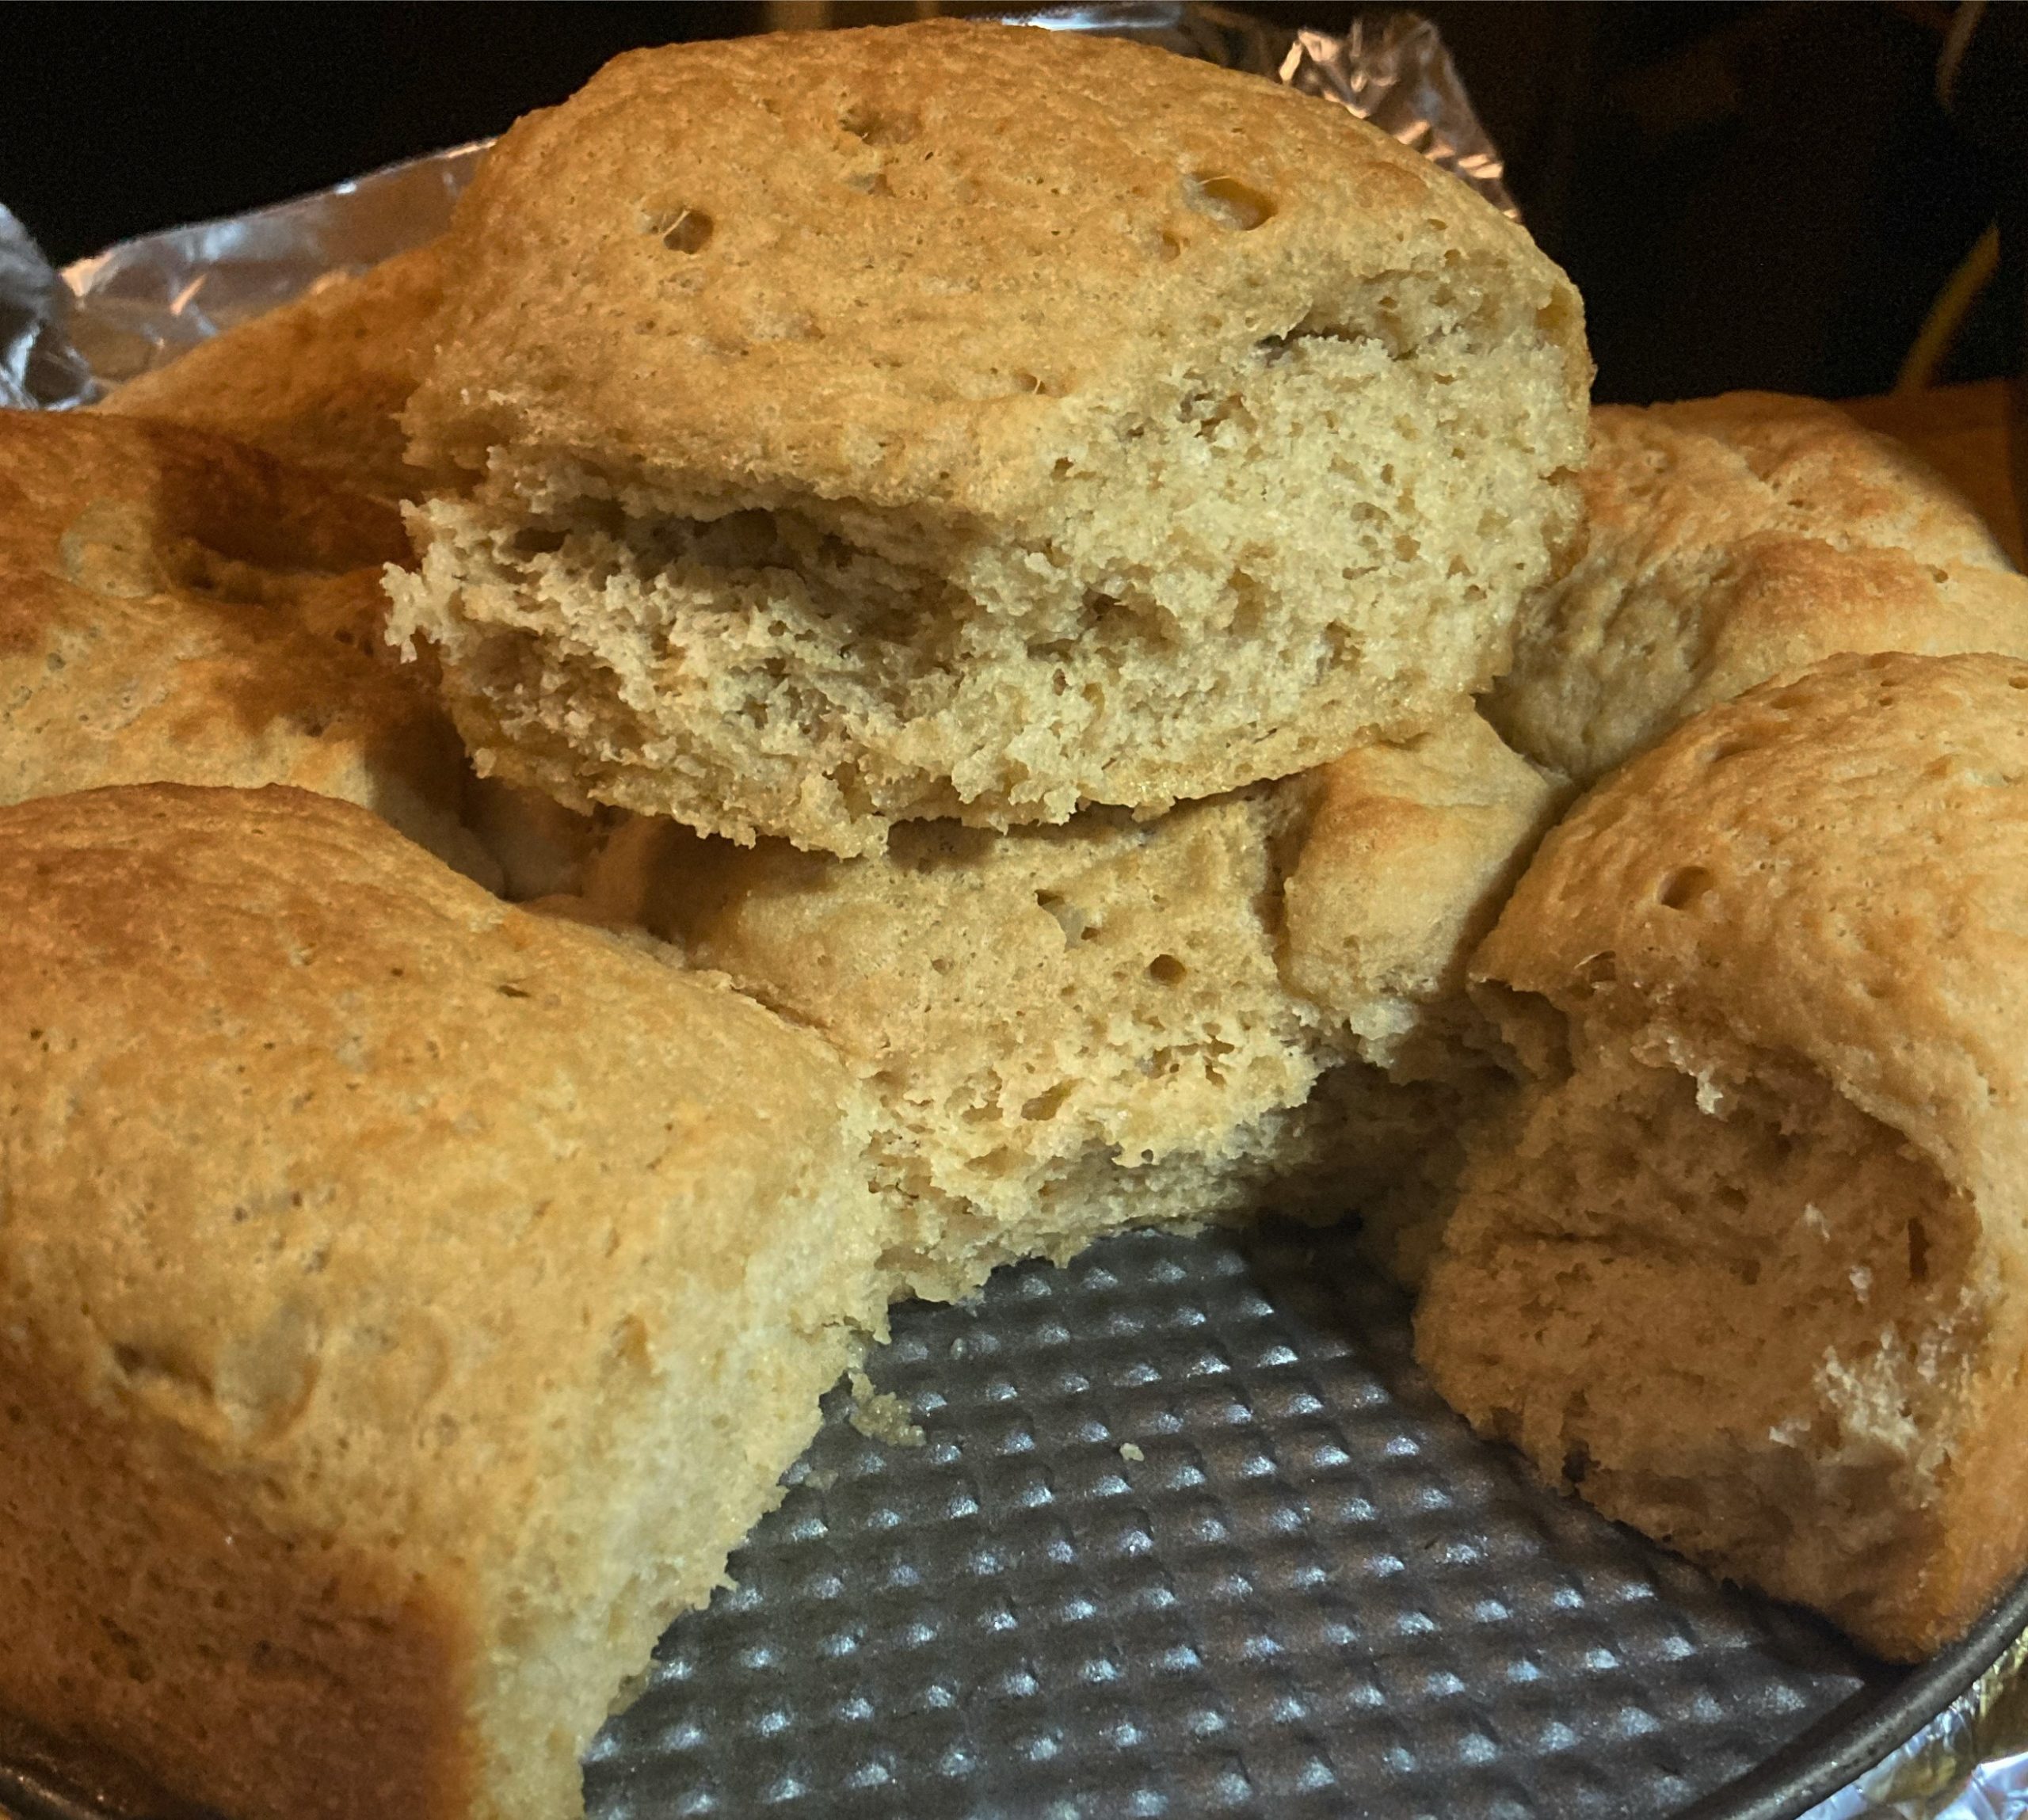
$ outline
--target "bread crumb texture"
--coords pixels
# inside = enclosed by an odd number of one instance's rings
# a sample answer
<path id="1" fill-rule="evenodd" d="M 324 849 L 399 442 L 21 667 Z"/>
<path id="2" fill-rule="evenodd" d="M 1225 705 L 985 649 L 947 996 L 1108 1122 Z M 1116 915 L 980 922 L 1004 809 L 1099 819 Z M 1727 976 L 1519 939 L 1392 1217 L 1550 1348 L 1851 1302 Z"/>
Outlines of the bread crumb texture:
<path id="1" fill-rule="evenodd" d="M 1488 697 L 1488 714 L 1518 750 L 1586 785 L 1595 780 L 1694 713 L 1841 652 L 2028 653 L 2028 588 L 1973 508 L 1920 459 L 1890 439 L 1863 430 L 1835 406 L 1805 398 L 1744 393 L 1645 409 L 1606 406 L 1592 413 L 1593 453 L 1582 478 L 1585 524 L 1571 570 L 1531 596 L 1517 622 L 1514 667 Z"/>
<path id="2" fill-rule="evenodd" d="M 234 786 L 288 784 L 359 803 L 482 883 L 497 884 L 499 870 L 462 821 L 469 771 L 462 747 L 421 669 L 404 670 L 386 646 L 380 568 L 404 552 L 404 533 L 392 508 L 219 436 L 168 424 L 86 413 L 0 411 L 0 804 L 112 784 L 161 781 Z"/>
<path id="3" fill-rule="evenodd" d="M 0 1704 L 59 1734 L 83 1731 L 153 1769 L 174 1792 L 247 1820 L 554 1819 L 579 1810 L 579 1755 L 675 1612 L 703 1602 L 817 1423 L 818 1399 L 880 1323 L 879 1239 L 859 1163 L 867 1116 L 856 1087 L 822 1044 L 734 994 L 608 936 L 504 906 L 352 806 L 304 794 L 148 786 L 92 792 L 0 809 L 0 1130 L 6 1218 L 0 1223 Z"/>
<path id="4" fill-rule="evenodd" d="M 999 1264 L 1036 1254 L 1065 1258 L 1100 1233 L 1131 1224 L 1189 1224 L 1263 1209 L 1336 1214 L 1358 1205 L 1373 1209 L 1394 1264 L 1397 1224 L 1435 1209 L 1456 1165 L 1455 1132 L 1482 1099 L 1506 1091 L 1464 994 L 1464 958 L 1534 837 L 1554 789 L 1477 722 L 1351 757 L 1317 774 L 1182 806 L 1149 823 L 1113 809 L 1086 811 L 1065 827 L 993 832 L 942 821 L 898 827 L 885 855 L 845 860 L 767 840 L 750 849 L 646 817 L 626 826 L 590 866 L 587 897 L 544 907 L 655 931 L 784 1015 L 823 1033 L 877 1097 L 872 1180 L 892 1209 L 891 1268 L 917 1294 L 963 1295 Z"/>
<path id="5" fill-rule="evenodd" d="M 1914 1660 L 1959 1633 L 2028 1557 L 2028 1454 L 2020 1448 L 2028 1350 L 2025 1018 L 2028 1018 L 2028 938 L 2020 882 L 2028 874 L 2028 665 L 1998 655 L 1843 657 L 1695 717 L 1586 799 L 1550 838 L 1473 964 L 1486 1003 L 1530 1078 L 1518 1113 L 1475 1157 L 1417 1316 L 1419 1352 L 1442 1392 L 1483 1430 L 1518 1442 L 1549 1476 L 1721 1573 L 1822 1610 L 1882 1655 Z"/>
<path id="6" fill-rule="evenodd" d="M 674 47 L 619 58 L 563 107 L 524 120 L 487 159 L 448 236 L 436 358 L 409 411 L 414 459 L 470 478 L 416 512 L 420 573 L 391 577 L 395 633 L 437 647 L 453 711 L 479 764 L 578 806 L 615 803 L 746 841 L 767 832 L 842 855 L 878 851 L 898 819 L 1061 824 L 1086 802 L 1153 811 L 1328 760 L 1367 731 L 1412 736 L 1504 667 L 1512 611 L 1569 533 L 1589 373 L 1575 291 L 1519 230 L 1416 154 L 1328 103 L 1144 47 L 1018 28 L 944 21 L 898 29 Z"/>

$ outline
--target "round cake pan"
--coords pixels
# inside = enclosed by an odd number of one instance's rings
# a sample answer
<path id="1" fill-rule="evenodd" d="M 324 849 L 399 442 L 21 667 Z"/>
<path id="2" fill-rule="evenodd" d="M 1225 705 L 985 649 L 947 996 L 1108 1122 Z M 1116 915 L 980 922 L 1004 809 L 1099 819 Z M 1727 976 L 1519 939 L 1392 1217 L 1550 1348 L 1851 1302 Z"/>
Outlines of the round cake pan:
<path id="1" fill-rule="evenodd" d="M 974 1302 L 898 1309 L 893 1341 L 870 1364 L 883 1399 L 864 1408 L 841 1389 L 778 1508 L 732 1559 L 730 1588 L 670 1628 L 641 1695 L 600 1734 L 585 1763 L 593 1820 L 768 1814 L 853 1820 L 1243 1815 L 1403 1820 L 1788 1820 L 1848 1784 L 1962 1694 L 2028 1624 L 2027 1586 L 1941 1658 L 1912 1671 L 1877 1663 L 1811 1616 L 1726 1586 L 1539 1483 L 1515 1454 L 1479 1442 L 1433 1394 L 1412 1361 L 1405 1299 L 1360 1264 L 1348 1233 L 1274 1222 L 1247 1232 L 1123 1235 L 1073 1261 L 1004 1271 Z M 1 1735 L 0 1803 L 27 1820 L 177 1815 Z"/>

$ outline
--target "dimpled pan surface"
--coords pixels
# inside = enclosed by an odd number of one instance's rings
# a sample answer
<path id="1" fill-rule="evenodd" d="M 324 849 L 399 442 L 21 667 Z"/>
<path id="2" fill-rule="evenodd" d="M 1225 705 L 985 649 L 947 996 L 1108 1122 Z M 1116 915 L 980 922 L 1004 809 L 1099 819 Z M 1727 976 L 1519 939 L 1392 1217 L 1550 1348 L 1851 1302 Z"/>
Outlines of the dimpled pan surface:
<path id="1" fill-rule="evenodd" d="M 781 1505 L 731 1559 L 731 1586 L 669 1630 L 639 1697 L 599 1735 L 585 1765 L 592 1820 L 778 1815 L 790 1820 L 1112 1820 L 1115 1816 L 1340 1816 L 1377 1820 L 1786 1820 L 1845 1785 L 1962 1692 L 2028 1622 L 2026 1588 L 1938 1660 L 1912 1672 L 1872 1662 L 1812 1617 L 1725 1586 L 1534 1481 L 1517 1455 L 1477 1441 L 1413 1366 L 1405 1298 L 1358 1262 L 1348 1233 L 1271 1222 L 1248 1233 L 1130 1234 L 1097 1244 L 1069 1265 L 1004 1270 L 972 1304 L 903 1306 L 870 1374 L 922 1430 L 913 1445 L 839 1390 Z M 95 1800 L 0 1724 L 0 1809 L 31 1820 L 183 1816 L 189 1810 L 100 1788 Z"/>
<path id="2" fill-rule="evenodd" d="M 1518 1456 L 1476 1441 L 1412 1365 L 1405 1299 L 1359 1264 L 1347 1234 L 1274 1222 L 1249 1233 L 1132 1234 L 1098 1244 L 1064 1269 L 1038 1263 L 1001 1274 L 974 1304 L 903 1307 L 870 1372 L 924 1431 L 915 1447 L 859 1433 L 841 1392 L 783 1504 L 731 1561 L 732 1588 L 670 1631 L 640 1698 L 600 1734 L 586 1769 L 596 1820 L 705 1814 L 898 1817 L 1302 1816 L 1778 1820 L 1837 1791 L 1946 1705 L 2006 1647 L 2028 1614 L 2019 1596 L 1944 1658 L 1912 1673 L 1876 1663 L 1809 1616 L 1726 1586 L 1535 1481 Z"/>

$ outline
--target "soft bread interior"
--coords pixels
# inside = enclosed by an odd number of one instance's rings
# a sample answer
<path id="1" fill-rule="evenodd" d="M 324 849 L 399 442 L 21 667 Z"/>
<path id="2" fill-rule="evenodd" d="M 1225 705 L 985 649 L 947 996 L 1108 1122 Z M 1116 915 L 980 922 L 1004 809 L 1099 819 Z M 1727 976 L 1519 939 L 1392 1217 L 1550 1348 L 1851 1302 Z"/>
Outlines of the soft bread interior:
<path id="1" fill-rule="evenodd" d="M 721 479 L 599 471 L 578 463 L 503 455 L 476 495 L 431 502 L 417 521 L 427 541 L 419 577 L 394 578 L 397 634 L 424 634 L 446 653 L 462 727 L 486 765 L 584 808 L 594 800 L 681 817 L 744 840 L 763 828 L 841 853 L 875 850 L 887 817 L 948 815 L 990 824 L 1065 819 L 1086 800 L 1157 807 L 1335 756 L 1364 726 L 1413 732 L 1504 664 L 1511 602 L 1545 569 L 1544 528 L 1560 537 L 1561 508 L 1548 482 L 1565 399 L 1561 352 L 1492 284 L 1466 273 L 1434 280 L 1397 274 L 1346 311 L 1260 341 L 1227 364 L 1181 373 L 1165 406 L 1068 417 L 1046 493 L 1026 516 L 990 526 L 928 504 L 879 510 L 812 493 L 751 498 Z"/>
<path id="2" fill-rule="evenodd" d="M 896 1212 L 890 1262 L 920 1294 L 966 1293 L 998 1264 L 1036 1254 L 1061 1256 L 1123 1224 L 1211 1219 L 1272 1190 L 1277 1163 L 1306 1127 L 1303 1105 L 1332 1055 L 1322 1018 L 1283 988 L 1276 967 L 1282 845 L 1297 830 L 1299 804 L 1260 790 L 1183 809 L 1154 824 L 1096 811 L 1067 828 L 995 834 L 943 821 L 902 827 L 886 855 L 847 861 L 801 853 L 779 841 L 745 851 L 666 823 L 635 823 L 601 858 L 593 893 L 683 945 L 693 964 L 721 970 L 779 1012 L 821 1031 L 874 1090 L 881 1110 L 869 1157 L 871 1179 Z"/>
<path id="3" fill-rule="evenodd" d="M 1923 1157 L 1809 1070 L 1763 1057 L 1753 1072 L 1686 1068 L 1679 1039 L 1650 1031 L 1588 1049 L 1565 1079 L 1535 1089 L 1522 1118 L 1476 1158 L 1417 1316 L 1418 1351 L 1441 1391 L 1483 1431 L 1518 1444 L 1542 1469 L 1607 1512 L 1731 1575 L 1824 1610 L 1884 1654 L 1913 1657 L 1937 1640 L 1918 1609 L 1917 1565 L 1944 1560 L 1960 1451 L 1987 1333 L 1988 1295 L 1973 1207 Z"/>

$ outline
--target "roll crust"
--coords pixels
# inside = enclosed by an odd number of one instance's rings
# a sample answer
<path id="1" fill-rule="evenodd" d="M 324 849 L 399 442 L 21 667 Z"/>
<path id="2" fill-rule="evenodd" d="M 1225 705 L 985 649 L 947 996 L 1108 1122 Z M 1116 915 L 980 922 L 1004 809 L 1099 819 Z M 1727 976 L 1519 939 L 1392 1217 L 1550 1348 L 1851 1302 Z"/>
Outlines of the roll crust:
<path id="1" fill-rule="evenodd" d="M 1582 476 L 1586 525 L 1570 572 L 1531 596 L 1517 622 L 1514 667 L 1489 695 L 1488 715 L 1518 750 L 1584 784 L 1593 782 L 1698 710 L 1840 652 L 2028 653 L 2028 589 L 1973 507 L 1911 451 L 1820 401 L 1740 393 L 1648 408 L 1603 406 L 1592 413 L 1592 455 Z"/>
<path id="2" fill-rule="evenodd" d="M 440 249 L 433 242 L 391 257 L 361 273 L 344 275 L 192 348 L 166 366 L 128 382 L 97 409 L 110 414 L 146 416 L 223 434 L 362 492 L 391 501 L 417 497 L 430 478 L 407 463 L 402 415 L 427 363 L 429 325 L 442 300 Z"/>
<path id="3" fill-rule="evenodd" d="M 1696 717 L 1592 794 L 1552 834 L 1472 965 L 1530 1080 L 1524 1118 L 1476 1159 L 1418 1316 L 1418 1350 L 1448 1398 L 1602 1507 L 1738 1578 L 1818 1607 L 1884 1655 L 1912 1660 L 1959 1633 L 2028 1557 L 2028 1456 L 2019 1447 L 2028 1367 L 2027 1071 L 2018 1034 L 2028 1010 L 2028 955 L 2017 910 L 2028 847 L 2028 666 L 2002 657 L 1845 657 Z"/>
<path id="4" fill-rule="evenodd" d="M 243 1818 L 550 1820 L 578 1810 L 578 1755 L 674 1612 L 703 1601 L 818 1421 L 818 1399 L 881 1317 L 874 1215 L 859 1178 L 866 1115 L 852 1083 L 821 1044 L 734 994 L 610 937 L 504 906 L 353 806 L 283 789 L 246 792 L 154 786 L 90 792 L 0 809 L 0 933 L 9 1015 L 0 1033 L 0 1121 L 7 1217 L 0 1224 L 0 1338 L 10 1406 L 0 1428 L 0 1570 L 11 1590 L 0 1646 L 0 1703 L 56 1734 L 85 1737 L 148 1765 L 174 1792 Z"/>
<path id="5" fill-rule="evenodd" d="M 1330 104 L 1145 47 L 1020 28 L 936 21 L 920 26 L 677 47 L 619 58 L 565 106 L 522 122 L 488 158 L 451 230 L 436 356 L 409 411 L 415 459 L 472 477 L 418 515 L 421 576 L 396 585 L 396 626 L 440 649 L 454 713 L 481 766 L 559 797 L 665 814 L 745 843 L 766 834 L 843 855 L 877 851 L 897 820 L 1060 824 L 1089 803 L 1157 811 L 1328 760 L 1370 730 L 1407 737 L 1438 722 L 1504 664 L 1510 615 L 1569 534 L 1588 370 L 1576 293 L 1514 226 L 1417 155 Z"/>
<path id="6" fill-rule="evenodd" d="M 93 413 L 0 413 L 0 803 L 119 783 L 160 781 L 246 787 L 285 783 L 362 804 L 453 865 L 490 885 L 499 870 L 461 821 L 470 772 L 462 748 L 421 670 L 404 670 L 385 643 L 382 568 L 406 554 L 400 518 L 391 508 L 222 436 L 176 425 Z"/>

